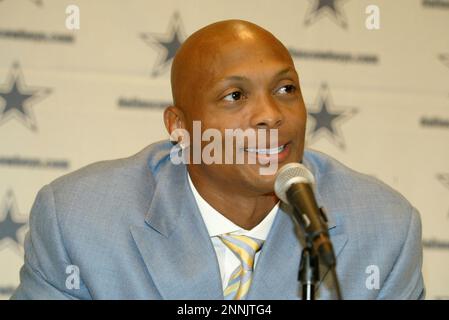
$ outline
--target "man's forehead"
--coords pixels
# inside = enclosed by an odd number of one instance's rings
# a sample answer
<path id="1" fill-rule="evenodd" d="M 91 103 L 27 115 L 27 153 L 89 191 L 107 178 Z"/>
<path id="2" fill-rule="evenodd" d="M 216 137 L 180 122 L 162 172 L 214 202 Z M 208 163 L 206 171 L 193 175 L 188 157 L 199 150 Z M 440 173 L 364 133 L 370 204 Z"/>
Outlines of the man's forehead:
<path id="1" fill-rule="evenodd" d="M 266 72 L 268 76 L 272 77 L 291 72 L 295 73 L 295 68 L 292 60 L 289 54 L 283 48 L 279 48 L 266 43 L 256 41 L 255 43 L 240 43 L 236 42 L 227 45 L 220 50 L 207 54 L 201 61 L 203 62 L 197 68 L 205 71 L 204 75 L 217 81 L 226 78 L 234 78 L 234 80 L 242 80 L 252 74 L 262 71 Z"/>
<path id="2" fill-rule="evenodd" d="M 212 37 L 205 37 L 198 42 L 204 42 L 198 46 L 202 52 L 207 54 L 210 57 L 232 62 L 232 59 L 241 59 L 249 56 L 262 58 L 267 55 L 277 56 L 289 59 L 290 55 L 284 46 L 272 35 L 267 32 L 258 30 L 243 30 L 234 31 L 234 33 L 228 34 L 220 32 Z"/>
<path id="3" fill-rule="evenodd" d="M 174 100 L 188 87 L 193 87 L 204 80 L 215 81 L 226 76 L 241 76 L 245 69 L 245 64 L 249 65 L 255 62 L 276 61 L 281 65 L 294 67 L 290 54 L 283 44 L 270 33 L 261 27 L 245 21 L 235 20 L 217 22 L 199 30 L 190 36 L 183 44 L 176 55 L 172 67 L 172 87 Z"/>

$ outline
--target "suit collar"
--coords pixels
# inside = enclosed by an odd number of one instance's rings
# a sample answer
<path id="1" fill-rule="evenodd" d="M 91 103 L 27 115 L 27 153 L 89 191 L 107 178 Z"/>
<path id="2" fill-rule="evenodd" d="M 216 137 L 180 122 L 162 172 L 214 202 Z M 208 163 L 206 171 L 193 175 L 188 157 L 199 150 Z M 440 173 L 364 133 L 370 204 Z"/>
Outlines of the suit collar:
<path id="1" fill-rule="evenodd" d="M 236 224 L 227 218 L 210 205 L 198 192 L 195 187 L 195 186 L 191 180 L 189 175 L 187 175 L 189 185 L 199 209 L 200 213 L 208 231 L 210 237 L 213 237 L 229 233 L 236 233 L 265 241 L 279 208 L 279 201 L 260 223 L 250 230 L 246 230 Z"/>
<path id="2" fill-rule="evenodd" d="M 152 200 L 145 218 L 146 223 L 154 229 L 167 237 L 177 226 L 175 222 L 185 210 L 180 210 L 180 197 L 185 201 L 195 202 L 190 193 L 185 191 L 190 189 L 187 177 L 187 170 L 185 165 L 172 165 L 170 161 L 161 161 L 156 165 L 149 165 L 154 168 L 157 168 L 156 176 L 153 180 L 157 181 Z M 316 199 L 319 206 L 323 206 L 325 210 L 329 229 L 336 227 L 337 223 L 337 219 L 335 212 L 327 210 L 322 192 L 322 187 L 325 182 L 322 176 L 322 170 L 311 157 L 309 157 L 306 151 L 302 162 L 312 173 L 315 176 L 316 182 L 314 190 Z M 175 200 L 173 197 L 179 197 Z"/>

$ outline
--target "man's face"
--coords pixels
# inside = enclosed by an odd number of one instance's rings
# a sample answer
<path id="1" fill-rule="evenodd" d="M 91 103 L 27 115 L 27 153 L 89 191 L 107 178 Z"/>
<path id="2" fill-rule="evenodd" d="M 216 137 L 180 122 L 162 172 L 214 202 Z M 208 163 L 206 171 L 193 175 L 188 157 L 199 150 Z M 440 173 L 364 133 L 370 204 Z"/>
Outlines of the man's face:
<path id="1" fill-rule="evenodd" d="M 298 77 L 291 59 L 285 49 L 270 39 L 252 41 L 247 39 L 243 41 L 231 41 L 215 47 L 210 53 L 203 55 L 198 77 L 186 96 L 189 104 L 185 117 L 185 125 L 192 138 L 192 121 L 201 121 L 202 132 L 211 128 L 218 129 L 222 134 L 223 156 L 225 152 L 225 129 L 255 129 L 278 129 L 278 142 L 275 146 L 284 147 L 282 152 L 269 156 L 277 159 L 279 168 L 286 163 L 301 161 L 303 154 L 306 117 L 306 112 L 300 89 Z M 247 190 L 256 194 L 265 194 L 273 191 L 274 175 L 261 175 L 261 167 L 268 167 L 260 163 L 248 164 L 248 157 L 268 157 L 260 153 L 243 150 L 242 146 L 236 146 L 235 154 L 240 151 L 245 153 L 245 164 L 208 164 L 190 165 L 189 170 L 194 170 L 197 176 L 207 176 L 220 181 L 227 186 L 231 185 L 238 189 Z M 270 149 L 270 140 L 267 134 L 266 149 Z M 209 143 L 203 141 L 203 147 Z"/>

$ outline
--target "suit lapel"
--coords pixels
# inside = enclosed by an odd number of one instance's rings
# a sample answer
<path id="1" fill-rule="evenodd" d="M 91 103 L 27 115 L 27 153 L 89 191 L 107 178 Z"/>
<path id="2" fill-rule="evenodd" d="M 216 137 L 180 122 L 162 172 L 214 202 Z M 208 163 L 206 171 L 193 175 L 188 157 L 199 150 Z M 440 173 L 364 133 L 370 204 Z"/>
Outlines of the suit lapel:
<path id="1" fill-rule="evenodd" d="M 157 183 L 152 201 L 145 220 L 148 225 L 131 227 L 132 236 L 142 256 L 146 266 L 157 288 L 163 299 L 223 299 L 222 288 L 219 267 L 214 249 L 188 184 L 186 167 L 182 165 L 174 166 L 168 161 L 158 170 L 156 179 Z"/>
<path id="2" fill-rule="evenodd" d="M 253 300 L 286 299 L 297 299 L 299 294 L 297 282 L 295 281 L 299 265 L 301 249 L 302 247 L 296 236 L 295 227 L 291 218 L 284 210 L 279 209 L 274 222 L 263 247 L 256 265 L 250 290 L 248 294 L 248 299 Z"/>
<path id="3" fill-rule="evenodd" d="M 252 285 L 248 297 L 250 299 L 302 299 L 302 293 L 300 284 L 298 280 L 298 274 L 302 250 L 305 244 L 303 231 L 297 225 L 293 217 L 293 208 L 282 203 L 260 255 L 259 260 L 254 272 Z M 304 165 L 311 170 L 317 181 L 314 190 L 317 203 L 325 208 L 329 232 L 338 264 L 338 257 L 347 242 L 347 238 L 342 225 L 338 218 L 338 214 L 330 207 L 327 207 L 326 197 L 320 193 L 321 185 L 325 183 L 320 177 L 320 170 L 313 165 L 313 163 L 304 158 Z M 335 289 L 321 285 L 324 282 L 329 283 L 331 286 L 333 282 L 323 281 L 327 276 L 329 269 L 324 265 L 320 263 L 320 279 L 316 288 L 316 297 L 328 298 L 332 296 Z"/>
<path id="4" fill-rule="evenodd" d="M 320 298 L 323 299 L 335 299 L 337 298 L 331 273 L 329 268 L 320 262 L 319 267 L 320 279 L 316 287 L 316 299 Z M 335 227 L 329 231 L 330 237 L 334 250 L 335 254 L 337 258 L 337 267 L 338 265 L 338 258 L 343 249 L 347 242 L 347 235 L 342 232 L 342 228 Z"/>

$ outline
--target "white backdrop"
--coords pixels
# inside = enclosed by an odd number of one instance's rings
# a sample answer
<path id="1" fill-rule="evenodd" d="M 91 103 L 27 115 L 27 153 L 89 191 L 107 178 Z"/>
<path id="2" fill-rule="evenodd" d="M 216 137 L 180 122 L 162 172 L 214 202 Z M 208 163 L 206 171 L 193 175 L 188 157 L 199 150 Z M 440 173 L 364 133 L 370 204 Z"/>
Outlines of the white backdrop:
<path id="1" fill-rule="evenodd" d="M 251 21 L 269 30 L 287 46 L 294 57 L 309 115 L 307 143 L 309 147 L 328 153 L 354 169 L 376 176 L 404 194 L 421 211 L 425 250 L 424 273 L 428 299 L 449 299 L 449 0 L 371 0 L 286 0 L 166 1 L 73 0 L 0 0 L 0 298 L 8 298 L 18 283 L 19 269 L 23 261 L 23 241 L 28 215 L 36 193 L 45 184 L 57 177 L 92 162 L 132 155 L 152 142 L 168 137 L 162 124 L 162 110 L 171 100 L 169 73 L 171 58 L 179 44 L 190 34 L 205 25 L 223 19 L 238 18 Z M 69 30 L 66 26 L 66 7 L 73 4 L 79 6 L 80 30 Z M 377 5 L 380 15 L 380 29 L 370 30 L 365 25 L 368 15 L 365 11 L 368 5 Z"/>

